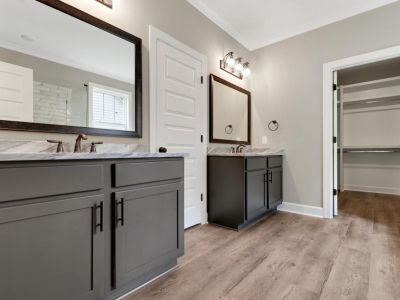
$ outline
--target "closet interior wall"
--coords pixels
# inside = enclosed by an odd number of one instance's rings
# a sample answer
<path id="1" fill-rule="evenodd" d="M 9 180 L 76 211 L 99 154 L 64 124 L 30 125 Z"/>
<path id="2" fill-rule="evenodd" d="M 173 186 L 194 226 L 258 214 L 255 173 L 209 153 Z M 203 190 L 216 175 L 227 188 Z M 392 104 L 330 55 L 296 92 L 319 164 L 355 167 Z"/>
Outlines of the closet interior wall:
<path id="1" fill-rule="evenodd" d="M 375 193 L 400 194 L 400 58 L 390 60 L 338 71 L 338 145 L 339 149 L 338 158 L 338 182 L 340 191 L 349 190 Z"/>

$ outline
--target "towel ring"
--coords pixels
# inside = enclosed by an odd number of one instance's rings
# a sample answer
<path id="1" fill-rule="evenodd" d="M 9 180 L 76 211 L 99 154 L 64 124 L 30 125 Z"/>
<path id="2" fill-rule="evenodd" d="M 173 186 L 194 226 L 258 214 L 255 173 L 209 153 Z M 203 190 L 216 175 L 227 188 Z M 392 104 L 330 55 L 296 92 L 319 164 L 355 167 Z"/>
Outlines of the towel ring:
<path id="1" fill-rule="evenodd" d="M 225 127 L 225 131 L 227 134 L 231 134 L 233 131 L 233 126 L 231 125 L 229 125 Z"/>
<path id="2" fill-rule="evenodd" d="M 274 131 L 278 130 L 279 126 L 278 122 L 275 120 L 271 121 L 268 125 L 268 128 L 272 131 Z M 275 129 L 271 129 L 271 123 L 273 123 L 274 124 L 276 128 Z"/>

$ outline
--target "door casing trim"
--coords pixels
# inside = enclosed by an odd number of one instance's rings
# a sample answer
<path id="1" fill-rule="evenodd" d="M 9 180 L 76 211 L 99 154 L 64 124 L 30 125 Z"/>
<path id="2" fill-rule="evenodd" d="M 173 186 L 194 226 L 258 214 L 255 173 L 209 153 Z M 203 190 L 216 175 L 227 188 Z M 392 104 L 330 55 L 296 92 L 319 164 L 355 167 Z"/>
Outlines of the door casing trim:
<path id="1" fill-rule="evenodd" d="M 364 54 L 343 59 L 323 64 L 323 208 L 324 218 L 333 218 L 333 209 L 331 204 L 333 203 L 333 153 L 332 149 L 333 119 L 333 108 L 332 104 L 333 98 L 333 72 L 344 69 L 357 66 L 376 62 L 386 60 L 393 58 L 400 57 L 400 46 L 397 46 L 388 48 Z"/>

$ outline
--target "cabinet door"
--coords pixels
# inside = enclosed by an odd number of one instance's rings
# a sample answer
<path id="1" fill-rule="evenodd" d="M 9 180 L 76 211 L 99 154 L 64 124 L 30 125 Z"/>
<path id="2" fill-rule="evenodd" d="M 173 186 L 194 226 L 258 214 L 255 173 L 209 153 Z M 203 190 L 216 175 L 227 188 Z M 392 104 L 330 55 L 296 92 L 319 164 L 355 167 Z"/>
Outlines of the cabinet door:
<path id="1" fill-rule="evenodd" d="M 46 299 L 69 300 L 93 300 L 102 297 L 104 288 L 103 284 L 104 244 L 102 228 L 99 226 L 103 220 L 101 207 L 103 199 L 102 195 L 58 201 L 0 209 L 0 299 L 5 300 L 42 300 Z"/>
<path id="2" fill-rule="evenodd" d="M 246 214 L 247 220 L 252 219 L 266 212 L 267 208 L 266 185 L 266 177 L 267 171 L 265 170 L 259 171 L 247 172 L 246 177 Z"/>
<path id="3" fill-rule="evenodd" d="M 115 239 L 114 250 L 115 255 L 114 260 L 115 271 L 114 278 L 114 286 L 119 287 L 147 273 L 152 270 L 176 259 L 184 253 L 184 207 L 183 182 L 172 184 L 115 193 L 114 218 Z"/>
<path id="4" fill-rule="evenodd" d="M 268 172 L 268 195 L 269 209 L 273 209 L 277 207 L 278 205 L 282 203 L 282 168 L 277 168 L 273 169 L 269 169 Z"/>

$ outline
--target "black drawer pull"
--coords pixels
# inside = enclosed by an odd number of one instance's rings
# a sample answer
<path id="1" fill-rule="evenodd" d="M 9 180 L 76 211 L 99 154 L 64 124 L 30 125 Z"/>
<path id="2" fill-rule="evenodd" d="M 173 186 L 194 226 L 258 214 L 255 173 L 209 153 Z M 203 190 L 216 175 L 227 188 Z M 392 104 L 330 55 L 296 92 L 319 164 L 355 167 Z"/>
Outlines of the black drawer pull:
<path id="1" fill-rule="evenodd" d="M 96 224 L 95 227 L 100 227 L 100 232 L 103 232 L 103 220 L 104 222 L 103 217 L 103 202 L 100 202 L 100 205 L 96 204 L 95 205 L 95 209 L 94 211 L 97 219 L 97 209 L 100 209 L 100 223 Z"/>
<path id="2" fill-rule="evenodd" d="M 270 178 L 269 182 L 272 183 L 273 181 L 273 172 L 270 172 L 269 175 L 271 175 Z"/>

